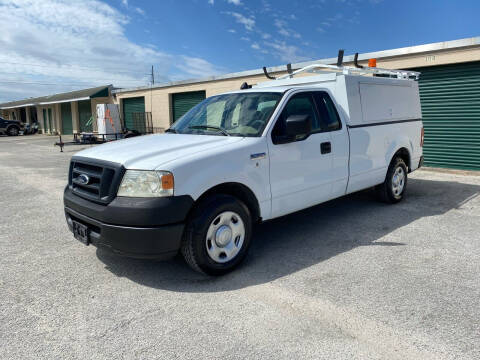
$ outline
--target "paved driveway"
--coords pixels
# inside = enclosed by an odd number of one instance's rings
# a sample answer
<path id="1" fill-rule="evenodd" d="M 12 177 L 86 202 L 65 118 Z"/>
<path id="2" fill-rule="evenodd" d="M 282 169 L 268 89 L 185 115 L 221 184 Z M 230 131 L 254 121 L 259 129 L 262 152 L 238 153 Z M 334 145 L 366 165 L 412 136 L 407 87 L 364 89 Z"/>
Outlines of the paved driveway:
<path id="1" fill-rule="evenodd" d="M 407 201 L 394 206 L 377 203 L 368 190 L 258 226 L 250 256 L 242 267 L 233 273 L 220 278 L 208 278 L 192 272 L 179 258 L 166 263 L 122 258 L 78 243 L 68 231 L 63 215 L 62 196 L 70 156 L 79 148 L 67 148 L 63 154 L 52 145 L 56 138 L 37 135 L 30 137 L 0 137 L 0 358 L 11 359 L 176 359 L 480 359 L 480 176 L 419 171 L 410 177 Z"/>

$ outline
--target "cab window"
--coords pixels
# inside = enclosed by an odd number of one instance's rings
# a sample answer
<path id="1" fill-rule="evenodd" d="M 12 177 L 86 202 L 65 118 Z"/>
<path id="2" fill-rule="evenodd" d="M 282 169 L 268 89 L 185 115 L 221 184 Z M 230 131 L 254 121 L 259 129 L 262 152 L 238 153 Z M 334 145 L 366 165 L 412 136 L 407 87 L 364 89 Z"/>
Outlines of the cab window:
<path id="1" fill-rule="evenodd" d="M 272 131 L 272 135 L 275 137 L 278 136 L 282 136 L 286 135 L 285 130 L 286 119 L 292 115 L 309 115 L 311 123 L 311 132 L 318 132 L 322 130 L 321 124 L 317 115 L 313 98 L 311 93 L 301 93 L 293 96 L 288 102 L 284 108 L 275 125 Z"/>
<path id="2" fill-rule="evenodd" d="M 325 92 L 319 92 L 315 94 L 315 98 L 318 108 L 320 114 L 326 131 L 333 131 L 341 129 L 341 122 L 337 111 L 334 104 L 329 95 Z"/>

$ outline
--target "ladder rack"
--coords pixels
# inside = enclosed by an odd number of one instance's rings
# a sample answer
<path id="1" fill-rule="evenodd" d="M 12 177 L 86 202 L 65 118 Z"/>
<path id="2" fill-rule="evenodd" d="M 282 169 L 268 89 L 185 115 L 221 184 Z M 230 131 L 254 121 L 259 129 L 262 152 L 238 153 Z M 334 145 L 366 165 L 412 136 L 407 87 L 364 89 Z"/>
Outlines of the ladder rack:
<path id="1" fill-rule="evenodd" d="M 320 63 L 316 63 L 304 67 L 277 78 L 274 80 L 280 80 L 292 78 L 296 75 L 303 72 L 316 73 L 323 73 L 327 72 L 340 73 L 347 75 L 384 75 L 393 76 L 399 79 L 418 80 L 420 75 L 419 72 L 403 70 L 395 70 L 372 67 L 361 67 L 329 65 Z"/>

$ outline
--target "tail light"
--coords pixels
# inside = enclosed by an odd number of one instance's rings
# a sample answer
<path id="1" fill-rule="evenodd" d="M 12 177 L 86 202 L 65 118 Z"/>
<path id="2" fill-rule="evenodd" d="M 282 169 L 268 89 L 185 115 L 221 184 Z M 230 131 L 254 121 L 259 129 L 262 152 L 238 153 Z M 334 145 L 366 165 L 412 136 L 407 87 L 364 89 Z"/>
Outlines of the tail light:
<path id="1" fill-rule="evenodd" d="M 422 126 L 421 133 L 421 137 L 420 146 L 423 147 L 424 143 L 424 129 Z"/>

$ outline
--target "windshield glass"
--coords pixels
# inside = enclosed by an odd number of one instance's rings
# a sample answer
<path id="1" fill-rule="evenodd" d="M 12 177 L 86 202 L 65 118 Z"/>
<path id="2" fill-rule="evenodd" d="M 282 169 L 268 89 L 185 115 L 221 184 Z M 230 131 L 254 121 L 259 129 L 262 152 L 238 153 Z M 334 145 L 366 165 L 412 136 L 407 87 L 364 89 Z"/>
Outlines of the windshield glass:
<path id="1" fill-rule="evenodd" d="M 275 108 L 282 96 L 282 93 L 275 93 L 260 92 L 256 93 L 242 93 L 228 94 L 210 97 L 194 107 L 172 125 L 169 131 L 184 134 L 201 134 L 216 135 L 239 136 L 260 136 Z"/>

